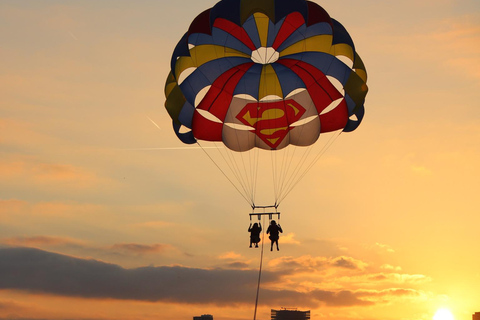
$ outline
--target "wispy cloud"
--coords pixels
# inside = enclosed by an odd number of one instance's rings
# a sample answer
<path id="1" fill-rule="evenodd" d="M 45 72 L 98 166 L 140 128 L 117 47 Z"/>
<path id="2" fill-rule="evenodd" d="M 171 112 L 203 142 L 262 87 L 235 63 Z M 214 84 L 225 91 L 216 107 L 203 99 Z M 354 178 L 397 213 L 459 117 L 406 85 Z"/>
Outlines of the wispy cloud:
<path id="1" fill-rule="evenodd" d="M 295 233 L 288 233 L 284 235 L 283 234 L 281 241 L 282 243 L 291 244 L 300 244 L 300 241 L 296 240 L 295 237 Z"/>
<path id="2" fill-rule="evenodd" d="M 382 264 L 384 265 L 380 266 L 381 269 L 390 270 L 400 271 L 403 269 L 399 266 L 393 266 L 389 264 Z"/>
<path id="3" fill-rule="evenodd" d="M 220 255 L 219 258 L 220 259 L 224 260 L 225 259 L 235 259 L 233 260 L 243 259 L 244 257 L 240 254 L 236 253 L 232 251 L 228 252 L 227 252 Z"/>
<path id="4" fill-rule="evenodd" d="M 418 274 L 393 273 L 373 272 L 369 273 L 367 272 L 362 274 L 337 277 L 335 279 L 336 283 L 341 283 L 347 286 L 354 287 L 375 287 L 385 285 L 392 285 L 396 286 L 403 285 L 412 285 L 423 284 L 431 281 L 432 279 L 424 275 Z"/>
<path id="5" fill-rule="evenodd" d="M 357 296 L 376 304 L 389 304 L 393 301 L 398 299 L 403 300 L 409 300 L 410 302 L 417 301 L 425 301 L 428 299 L 428 295 L 423 291 L 414 289 L 396 288 L 389 288 L 391 289 L 375 290 L 360 290 L 355 292 Z"/>
<path id="6" fill-rule="evenodd" d="M 118 185 L 118 184 L 86 168 L 66 163 L 50 162 L 34 157 L 18 155 L 14 158 L 9 157 L 5 157 L 0 160 L 0 175 L 4 178 L 0 183 L 0 188 L 7 187 L 7 182 L 10 189 L 37 191 L 41 190 L 45 192 L 52 191 L 71 192 L 86 191 L 99 187 L 112 189 Z"/>
<path id="7" fill-rule="evenodd" d="M 390 35 L 384 34 L 384 41 L 376 44 L 394 54 L 399 54 L 415 63 L 422 61 L 428 61 L 430 65 L 434 66 L 438 69 L 439 67 L 448 72 L 449 75 L 453 75 L 465 77 L 472 79 L 480 80 L 480 54 L 478 44 L 480 41 L 480 28 L 478 24 L 479 13 L 471 13 L 453 18 L 438 20 L 432 20 L 417 29 L 415 33 L 403 33 L 396 36 L 393 34 L 399 30 L 392 30 Z"/>
<path id="8" fill-rule="evenodd" d="M 444 60 L 448 66 L 460 73 L 480 80 L 480 49 L 478 45 L 480 42 L 480 27 L 478 24 L 479 13 L 464 16 L 461 20 L 448 20 L 443 22 L 443 29 L 431 37 L 431 40 L 435 41 L 438 46 L 439 51 L 449 55 Z"/>
<path id="9" fill-rule="evenodd" d="M 142 222 L 134 224 L 133 227 L 145 228 L 152 229 L 161 229 L 173 226 L 173 223 L 164 221 L 149 221 L 145 222 Z"/>
<path id="10" fill-rule="evenodd" d="M 105 206 L 93 204 L 84 203 L 53 201 L 38 202 L 32 203 L 27 201 L 16 199 L 10 199 L 6 200 L 0 200 L 0 217 L 5 220 L 16 221 L 16 223 L 25 223 L 24 218 L 29 216 L 31 220 L 41 217 L 51 217 L 64 218 L 76 216 L 85 216 L 98 214 L 107 215 L 107 210 Z"/>
<path id="11" fill-rule="evenodd" d="M 66 237 L 44 236 L 34 236 L 28 237 L 21 236 L 17 237 L 13 237 L 0 239 L 0 243 L 5 244 L 11 246 L 39 247 L 43 247 L 65 245 L 84 245 L 85 243 L 80 240 Z"/>
<path id="12" fill-rule="evenodd" d="M 333 258 L 321 257 L 315 257 L 308 255 L 304 256 L 296 257 L 283 257 L 271 260 L 268 265 L 275 269 L 291 270 L 293 272 L 306 272 L 315 271 L 317 272 L 324 271 L 331 268 L 336 268 L 362 270 L 369 264 L 360 260 L 355 259 L 351 257 L 343 256 Z"/>
<path id="13" fill-rule="evenodd" d="M 375 243 L 375 247 L 381 249 L 383 251 L 385 251 L 389 253 L 394 253 L 395 251 L 392 247 L 386 244 L 378 243 L 379 242 Z"/>
<path id="14" fill-rule="evenodd" d="M 120 243 L 112 246 L 111 249 L 115 251 L 125 252 L 129 253 L 138 254 L 148 254 L 161 253 L 166 251 L 167 250 L 172 248 L 172 246 L 171 245 L 163 244 L 155 244 L 149 245 L 133 243 Z"/>

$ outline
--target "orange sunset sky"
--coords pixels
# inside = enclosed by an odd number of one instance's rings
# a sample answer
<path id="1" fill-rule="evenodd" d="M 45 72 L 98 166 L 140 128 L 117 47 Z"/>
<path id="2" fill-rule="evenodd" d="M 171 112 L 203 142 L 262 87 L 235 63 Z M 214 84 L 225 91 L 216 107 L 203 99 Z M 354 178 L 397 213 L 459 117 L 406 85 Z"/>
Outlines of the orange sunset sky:
<path id="1" fill-rule="evenodd" d="M 218 320 L 245 320 L 253 317 L 260 251 L 248 248 L 249 206 L 201 150 L 183 145 L 176 137 L 164 105 L 164 86 L 173 49 L 192 21 L 202 11 L 213 6 L 216 0 L 84 0 L 1 0 L 0 11 L 0 319 L 143 320 L 160 319 L 181 320 L 208 313 Z M 357 131 L 343 134 L 282 203 L 280 252 L 265 251 L 257 320 L 269 320 L 271 308 L 292 307 L 311 311 L 311 320 L 431 320 L 438 309 L 447 307 L 457 320 L 470 320 L 472 313 L 480 311 L 480 4 L 479 0 L 325 1 L 314 0 L 345 26 L 367 68 L 369 92 L 365 102 L 366 116 Z"/>

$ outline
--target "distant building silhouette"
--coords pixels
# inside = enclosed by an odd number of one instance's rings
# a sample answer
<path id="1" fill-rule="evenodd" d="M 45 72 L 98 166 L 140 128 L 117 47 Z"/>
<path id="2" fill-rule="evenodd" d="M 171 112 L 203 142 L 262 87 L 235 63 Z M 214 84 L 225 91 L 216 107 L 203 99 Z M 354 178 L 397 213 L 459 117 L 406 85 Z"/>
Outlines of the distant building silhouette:
<path id="1" fill-rule="evenodd" d="M 275 310 L 271 309 L 271 320 L 310 320 L 310 311 L 300 311 L 295 308 L 283 308 L 280 310 Z"/>
<path id="2" fill-rule="evenodd" d="M 193 320 L 213 320 L 213 316 L 208 314 L 203 315 L 199 316 L 195 316 L 194 315 Z"/>
<path id="3" fill-rule="evenodd" d="M 476 312 L 476 313 L 472 315 L 472 320 L 480 320 L 480 312 Z"/>

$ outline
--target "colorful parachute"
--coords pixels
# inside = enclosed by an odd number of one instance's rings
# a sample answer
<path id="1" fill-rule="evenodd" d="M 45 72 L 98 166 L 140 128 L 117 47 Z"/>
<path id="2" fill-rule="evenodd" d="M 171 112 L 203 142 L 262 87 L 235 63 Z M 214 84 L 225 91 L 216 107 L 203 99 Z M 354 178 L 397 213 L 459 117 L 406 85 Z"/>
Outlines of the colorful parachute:
<path id="1" fill-rule="evenodd" d="M 179 139 L 188 145 L 201 141 L 220 141 L 230 150 L 243 152 L 255 148 L 270 150 L 280 150 L 290 145 L 307 146 L 314 144 L 321 134 L 338 130 L 348 132 L 356 130 L 364 115 L 364 102 L 367 91 L 365 68 L 346 29 L 321 7 L 313 2 L 302 0 L 223 0 L 196 17 L 174 50 L 171 62 L 171 71 L 167 79 L 165 89 L 166 100 L 165 106 L 173 121 L 173 128 Z"/>

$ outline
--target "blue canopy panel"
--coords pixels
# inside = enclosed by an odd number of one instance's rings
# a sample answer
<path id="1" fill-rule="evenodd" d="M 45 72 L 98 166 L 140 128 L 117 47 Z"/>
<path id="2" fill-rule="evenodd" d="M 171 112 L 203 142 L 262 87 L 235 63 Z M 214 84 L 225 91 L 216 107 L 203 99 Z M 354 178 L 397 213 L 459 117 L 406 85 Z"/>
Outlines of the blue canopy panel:
<path id="1" fill-rule="evenodd" d="M 285 20 L 285 17 L 283 18 L 275 23 L 274 23 L 270 21 L 268 29 L 268 34 L 267 45 L 268 47 L 272 47 L 277 35 L 283 24 Z"/>
<path id="2" fill-rule="evenodd" d="M 332 43 L 333 45 L 342 43 L 347 44 L 353 49 L 353 52 L 356 52 L 354 44 L 349 34 L 342 24 L 336 20 L 332 18 L 333 28 L 333 39 Z"/>
<path id="3" fill-rule="evenodd" d="M 183 56 L 190 56 L 187 39 L 188 39 L 188 35 L 189 34 L 185 33 L 176 46 L 173 52 L 171 60 L 171 67 L 172 73 L 174 76 L 175 65 L 178 57 Z"/>
<path id="4" fill-rule="evenodd" d="M 284 19 L 283 19 L 275 24 L 270 20 L 269 21 L 268 31 L 267 40 L 267 47 L 272 47 L 279 29 L 280 29 Z"/>
<path id="5" fill-rule="evenodd" d="M 306 39 L 307 38 L 318 35 L 332 35 L 333 31 L 331 26 L 329 23 L 325 22 L 321 22 L 307 27 L 306 35 Z"/>
<path id="6" fill-rule="evenodd" d="M 296 89 L 301 88 L 306 88 L 306 86 L 299 76 L 289 68 L 284 66 L 280 64 L 274 63 L 272 66 L 276 74 L 280 84 L 284 96 L 281 98 L 284 98 L 291 92 Z"/>
<path id="7" fill-rule="evenodd" d="M 352 71 L 348 66 L 334 56 L 327 53 L 319 52 L 314 52 L 311 51 L 289 55 L 281 58 L 288 58 L 303 61 L 307 63 L 312 65 L 321 71 L 326 75 L 336 78 L 344 87 L 347 82 L 349 78 Z"/>
<path id="8" fill-rule="evenodd" d="M 251 59 L 240 57 L 227 57 L 210 61 L 200 66 L 179 85 L 185 97 L 190 104 L 195 105 L 195 98 L 200 90 L 210 85 L 222 74 L 229 70 L 245 63 L 251 63 Z"/>
<path id="9" fill-rule="evenodd" d="M 177 136 L 183 143 L 188 144 L 193 144 L 197 142 L 197 141 L 194 136 L 192 131 L 189 131 L 185 133 L 180 133 L 181 125 L 176 123 L 174 122 L 176 121 L 172 121 L 174 131 Z"/>
<path id="10" fill-rule="evenodd" d="M 254 64 L 243 76 L 240 80 L 235 88 L 233 95 L 240 94 L 247 94 L 253 97 L 258 100 L 259 95 L 258 91 L 261 75 L 262 65 L 258 64 Z"/>
<path id="11" fill-rule="evenodd" d="M 354 110 L 357 106 L 356 104 L 350 96 L 346 93 L 345 96 L 345 100 L 347 104 L 348 112 L 349 116 L 350 116 L 354 114 Z"/>
<path id="12" fill-rule="evenodd" d="M 253 15 L 252 14 L 245 22 L 242 26 L 247 33 L 249 37 L 252 41 L 256 48 L 260 48 L 261 46 L 261 42 L 258 31 L 257 27 L 256 22 Z"/>
<path id="13" fill-rule="evenodd" d="M 362 106 L 357 108 L 351 116 L 354 114 L 355 115 L 357 119 L 356 120 L 350 119 L 348 119 L 347 123 L 344 129 L 342 130 L 345 132 L 351 132 L 353 131 L 359 126 L 363 119 L 365 113 L 365 109 L 363 105 Z"/>
<path id="14" fill-rule="evenodd" d="M 197 69 L 182 82 L 179 86 L 184 96 L 189 103 L 193 105 L 195 104 L 195 99 L 200 90 L 212 84 L 209 80 L 201 70 Z"/>
<path id="15" fill-rule="evenodd" d="M 186 101 L 182 107 L 178 117 L 179 122 L 186 127 L 191 129 L 192 127 L 192 121 L 195 109 L 196 108 L 192 105 L 187 101 Z"/>

